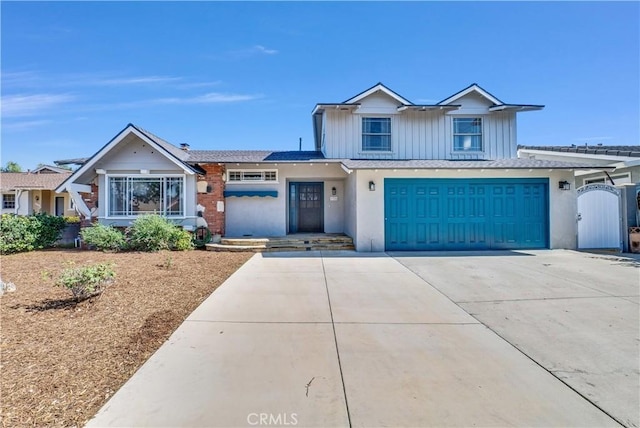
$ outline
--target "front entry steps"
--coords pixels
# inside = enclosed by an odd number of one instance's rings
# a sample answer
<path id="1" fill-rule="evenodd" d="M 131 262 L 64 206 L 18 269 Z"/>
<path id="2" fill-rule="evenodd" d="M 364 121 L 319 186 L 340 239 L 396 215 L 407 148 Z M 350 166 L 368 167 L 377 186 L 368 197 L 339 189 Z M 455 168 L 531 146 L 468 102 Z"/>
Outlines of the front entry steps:
<path id="1" fill-rule="evenodd" d="M 340 250 L 355 250 L 352 238 L 342 234 L 292 234 L 284 237 L 258 238 L 254 237 L 232 238 L 222 238 L 220 243 L 216 244 L 206 244 L 206 249 L 210 251 L 244 252 L 265 252 L 288 251 Z"/>

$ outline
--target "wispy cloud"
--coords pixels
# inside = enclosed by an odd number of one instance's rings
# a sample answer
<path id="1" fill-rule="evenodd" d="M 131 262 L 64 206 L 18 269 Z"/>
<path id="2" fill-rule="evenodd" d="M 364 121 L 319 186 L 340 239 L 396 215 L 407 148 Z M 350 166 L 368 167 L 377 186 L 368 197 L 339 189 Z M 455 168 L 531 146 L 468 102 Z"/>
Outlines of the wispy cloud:
<path id="1" fill-rule="evenodd" d="M 128 102 L 104 106 L 101 108 L 123 108 L 146 107 L 164 105 L 191 105 L 216 104 L 235 103 L 251 101 L 263 98 L 263 95 L 247 94 L 219 93 L 216 92 L 206 93 L 206 94 L 188 97 L 168 97 L 151 99 Z"/>
<path id="2" fill-rule="evenodd" d="M 72 101 L 76 98 L 68 94 L 35 94 L 29 95 L 17 94 L 15 95 L 9 95 L 1 97 L 1 109 L 3 117 L 11 117 L 30 116 Z"/>
<path id="3" fill-rule="evenodd" d="M 160 76 L 139 76 L 135 77 L 106 78 L 99 79 L 87 80 L 85 83 L 97 85 L 129 85 L 152 84 L 161 84 L 181 81 L 182 77 Z"/>
<path id="4" fill-rule="evenodd" d="M 182 89 L 192 89 L 208 87 L 221 85 L 223 83 L 220 79 L 216 81 L 198 82 L 186 83 L 182 83 L 176 86 L 179 88 Z"/>
<path id="5" fill-rule="evenodd" d="M 2 126 L 4 130 L 9 131 L 25 131 L 52 123 L 52 120 L 34 120 L 30 121 L 22 121 L 10 122 L 4 121 Z"/>
<path id="6" fill-rule="evenodd" d="M 210 104 L 233 103 L 256 100 L 262 97 L 261 95 L 241 94 L 231 94 L 212 92 L 206 94 L 190 97 L 178 97 L 160 98 L 146 101 L 142 101 L 145 103 L 154 104 Z"/>
<path id="7" fill-rule="evenodd" d="M 269 55 L 274 55 L 278 53 L 278 50 L 272 49 L 267 48 L 261 45 L 256 45 L 250 50 L 257 53 L 259 53 Z"/>
<path id="8" fill-rule="evenodd" d="M 34 71 L 25 71 L 9 72 L 3 71 L 1 77 L 2 84 L 5 88 L 8 87 L 32 87 L 42 83 L 42 79 L 40 75 Z"/>
<path id="9" fill-rule="evenodd" d="M 245 59 L 258 56 L 272 56 L 277 54 L 280 52 L 277 50 L 272 48 L 268 48 L 263 45 L 256 45 L 242 49 L 228 51 L 220 54 L 206 55 L 204 56 L 210 59 L 221 60 L 238 60 Z"/>

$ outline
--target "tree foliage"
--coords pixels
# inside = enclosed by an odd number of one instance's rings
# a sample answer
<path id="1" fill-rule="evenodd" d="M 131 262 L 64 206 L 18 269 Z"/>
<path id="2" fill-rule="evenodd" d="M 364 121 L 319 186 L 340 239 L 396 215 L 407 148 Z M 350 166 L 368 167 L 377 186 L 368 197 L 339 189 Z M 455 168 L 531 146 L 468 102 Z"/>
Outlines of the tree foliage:
<path id="1" fill-rule="evenodd" d="M 8 161 L 5 166 L 5 167 L 0 168 L 1 173 L 2 172 L 11 172 L 15 173 L 18 172 L 22 172 L 22 169 L 19 164 L 13 161 Z"/>

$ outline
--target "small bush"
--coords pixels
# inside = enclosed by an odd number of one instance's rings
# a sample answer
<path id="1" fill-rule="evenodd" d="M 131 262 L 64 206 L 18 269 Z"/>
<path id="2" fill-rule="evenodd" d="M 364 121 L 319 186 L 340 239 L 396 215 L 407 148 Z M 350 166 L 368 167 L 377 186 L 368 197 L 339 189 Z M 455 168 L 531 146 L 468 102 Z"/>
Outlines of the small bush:
<path id="1" fill-rule="evenodd" d="M 37 237 L 35 244 L 37 249 L 50 247 L 59 239 L 62 232 L 66 225 L 66 221 L 63 217 L 51 215 L 44 213 L 36 214 L 33 217 L 37 231 L 36 233 Z"/>
<path id="2" fill-rule="evenodd" d="M 11 214 L 2 214 L 0 221 L 0 253 L 7 254 L 34 250 L 37 238 L 36 233 L 32 218 L 23 216 L 18 216 Z"/>
<path id="3" fill-rule="evenodd" d="M 192 248 L 191 235 L 187 232 L 177 227 L 170 221 L 165 218 L 158 215 L 144 215 L 137 218 L 126 232 L 128 243 L 131 249 L 141 251 L 155 252 L 162 250 L 186 250 Z"/>
<path id="4" fill-rule="evenodd" d="M 66 288 L 70 291 L 77 300 L 83 300 L 102 293 L 107 286 L 115 279 L 115 272 L 111 264 L 105 263 L 75 268 L 71 267 L 64 270 L 56 282 L 56 285 Z"/>
<path id="5" fill-rule="evenodd" d="M 21 252 L 50 247 L 57 241 L 66 224 L 64 218 L 45 214 L 38 214 L 31 216 L 18 216 L 11 214 L 3 214 L 0 220 L 0 253 L 7 254 Z"/>
<path id="6" fill-rule="evenodd" d="M 180 251 L 190 250 L 194 248 L 192 237 L 190 233 L 176 226 L 171 238 L 170 249 Z"/>
<path id="7" fill-rule="evenodd" d="M 82 229 L 80 233 L 83 241 L 88 245 L 92 246 L 101 251 L 118 251 L 124 249 L 126 246 L 125 238 L 122 232 L 112 227 L 99 224 L 98 224 Z"/>

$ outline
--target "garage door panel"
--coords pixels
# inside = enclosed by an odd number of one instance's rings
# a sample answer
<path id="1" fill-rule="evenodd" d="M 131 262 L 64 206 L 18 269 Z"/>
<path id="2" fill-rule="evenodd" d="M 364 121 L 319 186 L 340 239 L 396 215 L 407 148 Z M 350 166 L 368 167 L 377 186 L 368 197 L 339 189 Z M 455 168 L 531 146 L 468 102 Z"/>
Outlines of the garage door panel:
<path id="1" fill-rule="evenodd" d="M 546 248 L 548 240 L 548 179 L 385 179 L 385 230 L 386 248 L 390 250 L 435 250 Z"/>

